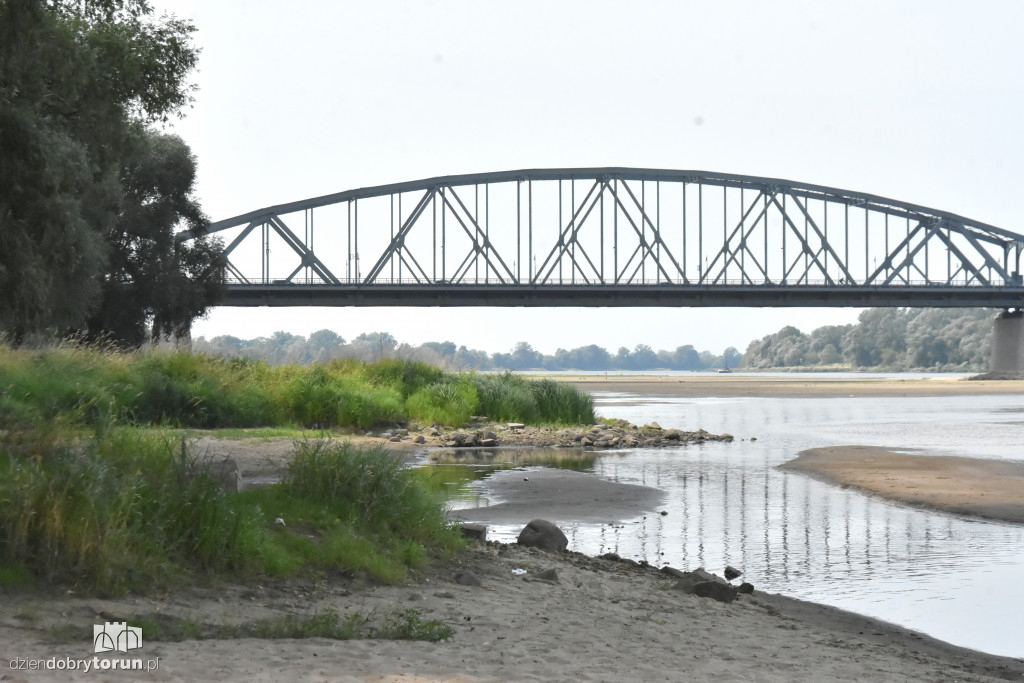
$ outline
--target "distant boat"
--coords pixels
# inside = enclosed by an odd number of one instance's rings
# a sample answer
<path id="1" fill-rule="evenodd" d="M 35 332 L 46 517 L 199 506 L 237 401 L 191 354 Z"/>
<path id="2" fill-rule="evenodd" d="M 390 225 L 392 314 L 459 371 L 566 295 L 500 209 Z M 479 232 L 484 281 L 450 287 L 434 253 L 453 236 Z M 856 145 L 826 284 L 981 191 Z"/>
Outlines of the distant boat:
<path id="1" fill-rule="evenodd" d="M 720 374 L 731 374 L 732 370 L 727 367 L 724 368 L 718 370 L 719 375 Z"/>

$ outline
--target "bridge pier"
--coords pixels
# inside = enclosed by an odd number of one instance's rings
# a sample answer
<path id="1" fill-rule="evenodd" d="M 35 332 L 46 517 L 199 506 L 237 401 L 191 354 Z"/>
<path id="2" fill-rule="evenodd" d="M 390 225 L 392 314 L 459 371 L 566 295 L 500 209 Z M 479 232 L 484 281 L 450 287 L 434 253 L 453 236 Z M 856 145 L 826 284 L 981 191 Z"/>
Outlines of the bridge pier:
<path id="1" fill-rule="evenodd" d="M 1000 313 L 994 321 L 994 327 L 991 345 L 990 374 L 995 376 L 1012 377 L 1024 377 L 1024 311 L 1018 309 L 1008 310 Z"/>

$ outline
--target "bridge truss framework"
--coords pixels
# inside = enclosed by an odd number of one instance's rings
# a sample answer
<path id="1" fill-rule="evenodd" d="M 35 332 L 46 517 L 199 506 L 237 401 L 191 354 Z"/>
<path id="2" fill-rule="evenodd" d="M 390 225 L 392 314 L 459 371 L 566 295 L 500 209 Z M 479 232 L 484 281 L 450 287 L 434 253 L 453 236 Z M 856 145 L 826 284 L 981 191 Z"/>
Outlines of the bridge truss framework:
<path id="1" fill-rule="evenodd" d="M 226 305 L 245 306 L 937 306 L 1020 308 L 1024 303 L 1024 284 L 1020 272 L 1023 235 L 946 212 L 872 195 L 769 178 L 690 171 L 616 168 L 526 170 L 444 177 L 354 190 L 262 209 L 212 224 L 210 231 L 225 238 Z"/>

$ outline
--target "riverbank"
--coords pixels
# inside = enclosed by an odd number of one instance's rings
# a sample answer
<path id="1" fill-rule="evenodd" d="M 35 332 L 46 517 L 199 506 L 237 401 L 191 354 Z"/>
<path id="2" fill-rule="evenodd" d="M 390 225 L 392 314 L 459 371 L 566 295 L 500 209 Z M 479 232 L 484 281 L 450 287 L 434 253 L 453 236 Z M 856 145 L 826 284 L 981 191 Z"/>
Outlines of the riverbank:
<path id="1" fill-rule="evenodd" d="M 1024 394 L 1024 381 L 973 381 L 940 378 L 912 379 L 873 378 L 809 378 L 794 376 L 757 376 L 724 374 L 716 376 L 629 376 L 604 378 L 600 376 L 554 376 L 550 377 L 589 392 L 631 393 L 646 396 L 667 396 L 689 398 L 758 397 L 795 398 L 876 397 Z"/>
<path id="2" fill-rule="evenodd" d="M 552 554 L 513 545 L 479 545 L 403 586 L 365 586 L 339 576 L 319 583 L 289 582 L 191 587 L 158 597 L 115 599 L 6 595 L 0 626 L 5 681 L 132 680 L 132 673 L 107 672 L 98 680 L 93 672 L 8 671 L 10 659 L 91 658 L 91 624 L 145 616 L 164 623 L 235 624 L 333 611 L 343 616 L 390 613 L 411 608 L 452 628 L 452 637 L 444 642 L 302 639 L 190 639 L 174 642 L 146 639 L 137 656 L 159 660 L 159 670 L 146 674 L 147 680 L 221 681 L 225 680 L 436 681 L 676 680 L 697 681 L 982 681 L 1022 680 L 1024 661 L 988 655 L 956 647 L 900 627 L 827 607 L 755 591 L 728 605 L 673 589 L 676 579 L 656 569 L 569 553 Z M 480 580 L 480 587 L 460 584 L 470 574 Z M 539 573 L 554 569 L 555 580 L 540 580 Z"/>
<path id="3" fill-rule="evenodd" d="M 804 473 L 836 485 L 853 488 L 897 502 L 925 507 L 946 512 L 1024 524 L 1024 463 L 970 458 L 910 454 L 877 447 L 857 446 L 838 446 L 812 449 L 800 453 L 798 457 L 781 465 L 780 469 Z"/>

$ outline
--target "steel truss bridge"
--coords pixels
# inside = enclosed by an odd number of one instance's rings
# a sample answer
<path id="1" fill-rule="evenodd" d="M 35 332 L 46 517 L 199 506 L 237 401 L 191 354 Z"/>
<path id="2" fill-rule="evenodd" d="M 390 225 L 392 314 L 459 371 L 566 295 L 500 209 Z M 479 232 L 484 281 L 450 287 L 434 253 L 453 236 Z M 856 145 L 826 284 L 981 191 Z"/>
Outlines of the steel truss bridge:
<path id="1" fill-rule="evenodd" d="M 1024 235 L 945 212 L 878 196 L 776 179 L 692 171 L 617 168 L 523 170 L 442 177 L 354 190 L 270 207 L 211 224 L 210 231 L 225 240 L 226 306 L 891 306 L 1020 308 L 1024 303 L 1020 264 Z"/>

